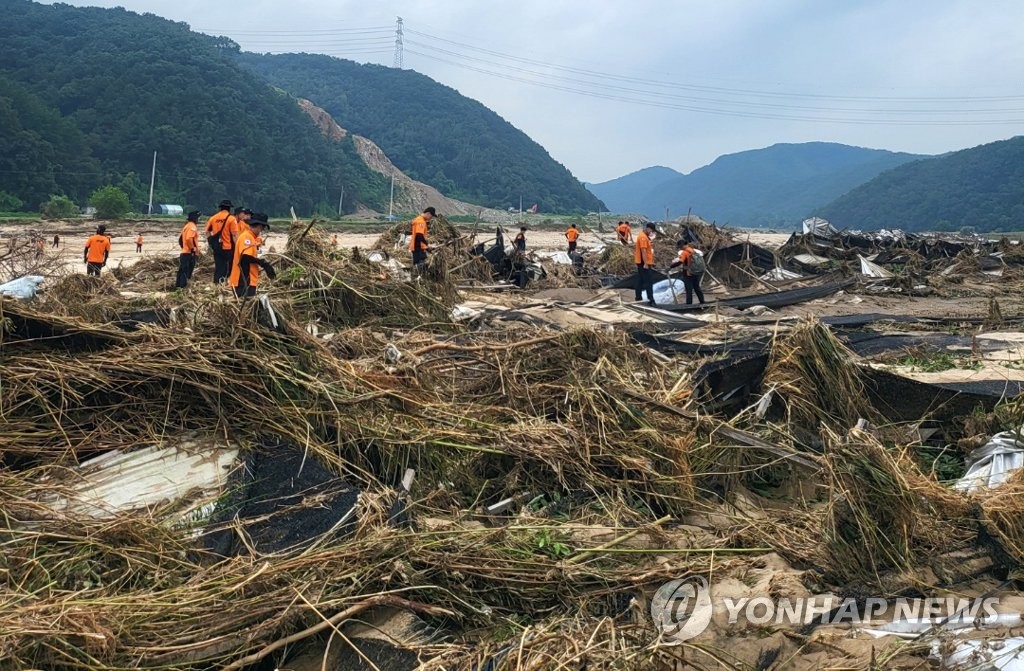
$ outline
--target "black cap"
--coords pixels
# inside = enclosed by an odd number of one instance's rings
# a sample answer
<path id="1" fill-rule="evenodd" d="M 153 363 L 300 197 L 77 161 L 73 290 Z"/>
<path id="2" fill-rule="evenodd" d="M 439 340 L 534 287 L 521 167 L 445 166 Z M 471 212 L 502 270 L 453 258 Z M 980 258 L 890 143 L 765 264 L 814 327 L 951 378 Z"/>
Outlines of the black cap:
<path id="1" fill-rule="evenodd" d="M 431 207 L 424 208 L 423 213 L 428 213 L 432 215 L 433 216 L 437 216 L 436 210 L 432 205 Z"/>
<path id="2" fill-rule="evenodd" d="M 187 217 L 187 221 L 198 222 L 198 218 L 200 218 L 201 212 L 197 210 L 196 211 L 192 211 L 188 213 Z"/>
<path id="3" fill-rule="evenodd" d="M 645 226 L 646 229 L 655 230 L 656 230 L 656 225 L 653 223 L 648 222 Z"/>
<path id="4" fill-rule="evenodd" d="M 528 230 L 526 226 L 521 226 L 520 231 L 522 231 L 524 232 Z"/>
<path id="5" fill-rule="evenodd" d="M 681 239 L 677 241 L 676 246 L 680 248 L 685 247 L 688 243 L 684 240 Z"/>
<path id="6" fill-rule="evenodd" d="M 254 213 L 251 218 L 249 222 L 250 226 L 256 225 L 260 225 L 264 227 L 269 231 L 270 227 L 268 220 L 268 216 L 264 213 Z"/>
<path id="7" fill-rule="evenodd" d="M 252 215 L 253 213 L 252 209 L 246 208 L 241 208 L 241 213 L 243 214 Z"/>
<path id="8" fill-rule="evenodd" d="M 106 231 L 106 226 L 104 225 L 99 225 L 98 227 L 97 225 L 96 233 L 99 234 L 104 234 Z"/>
<path id="9" fill-rule="evenodd" d="M 232 207 L 232 201 L 228 199 L 225 199 L 220 202 L 218 206 L 220 210 L 230 210 Z"/>

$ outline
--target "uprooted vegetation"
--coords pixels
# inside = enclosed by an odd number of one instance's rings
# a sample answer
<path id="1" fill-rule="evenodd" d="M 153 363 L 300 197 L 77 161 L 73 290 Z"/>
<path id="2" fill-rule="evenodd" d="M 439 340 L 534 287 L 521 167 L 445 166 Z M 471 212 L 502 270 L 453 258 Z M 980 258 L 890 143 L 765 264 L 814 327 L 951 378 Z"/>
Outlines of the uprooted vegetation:
<path id="1" fill-rule="evenodd" d="M 295 228 L 265 303 L 237 303 L 218 291 L 124 297 L 104 278 L 69 278 L 34 303 L 0 302 L 0 393 L 4 548 L 0 592 L 0 659 L 16 668 L 111 669 L 282 668 L 311 653 L 319 664 L 360 647 L 354 626 L 380 612 L 409 611 L 422 628 L 387 645 L 413 655 L 397 668 L 447 669 L 756 667 L 765 649 L 779 659 L 834 652 L 829 641 L 801 634 L 744 650 L 718 630 L 683 646 L 664 639 L 650 621 L 646 602 L 658 585 L 693 574 L 742 581 L 781 561 L 776 594 L 895 595 L 976 578 L 978 566 L 1004 579 L 1024 562 L 1024 516 L 1019 475 L 991 492 L 966 496 L 939 482 L 921 461 L 914 427 L 873 402 L 861 366 L 825 324 L 807 321 L 774 338 L 758 392 L 763 401 L 734 416 L 705 412 L 690 386 L 691 365 L 654 356 L 621 329 L 470 326 L 452 320 L 457 291 L 445 274 L 410 281 L 358 251 L 334 249 L 319 231 Z M 100 490 L 75 488 L 98 471 L 75 467 L 117 449 L 127 456 L 162 449 L 230 463 L 227 484 L 140 508 L 107 499 L 104 507 L 70 503 Z M 247 510 L 244 496 L 308 477 L 311 469 L 329 474 L 325 487 L 298 489 Z M 173 277 L 173 265 L 144 261 L 121 279 Z M 920 664 L 925 651 L 911 647 L 888 656 L 894 666 Z M 333 514 L 351 491 L 359 491 L 350 518 Z M 273 476 L 261 480 L 257 463 L 278 464 Z M 401 485 L 409 468 L 417 472 L 410 493 Z M 465 249 L 436 263 L 461 264 Z M 845 659 L 866 669 L 870 659 Z M 310 518 L 324 524 L 306 533 Z"/>

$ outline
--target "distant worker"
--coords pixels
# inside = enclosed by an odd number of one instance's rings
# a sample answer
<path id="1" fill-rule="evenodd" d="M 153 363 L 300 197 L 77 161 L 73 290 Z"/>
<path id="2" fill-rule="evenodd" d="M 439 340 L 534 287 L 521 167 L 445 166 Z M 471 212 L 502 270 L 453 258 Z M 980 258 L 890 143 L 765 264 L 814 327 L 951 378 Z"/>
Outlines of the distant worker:
<path id="1" fill-rule="evenodd" d="M 248 220 L 239 224 L 238 238 L 235 245 L 229 283 L 238 298 L 255 297 L 259 278 L 259 269 L 262 268 L 272 280 L 276 276 L 276 272 L 271 264 L 264 259 L 259 258 L 257 242 L 257 238 L 270 229 L 267 215 L 262 213 L 254 213 Z"/>
<path id="2" fill-rule="evenodd" d="M 625 246 L 633 243 L 630 223 L 626 221 L 620 221 L 617 226 L 616 231 L 618 241 Z"/>
<path id="3" fill-rule="evenodd" d="M 525 226 L 521 226 L 519 232 L 514 239 L 514 249 L 519 252 L 526 252 L 526 233 L 527 229 Z"/>
<path id="4" fill-rule="evenodd" d="M 88 238 L 85 244 L 83 260 L 87 268 L 87 275 L 100 276 L 102 268 L 106 265 L 111 248 L 110 240 L 106 234 L 106 228 L 103 224 L 96 228 L 96 233 Z"/>
<path id="5" fill-rule="evenodd" d="M 580 233 L 575 223 L 572 223 L 564 235 L 568 242 L 568 253 L 572 255 L 575 251 L 577 246 L 577 241 L 579 237 Z"/>
<path id="6" fill-rule="evenodd" d="M 42 237 L 35 238 L 34 244 L 36 252 L 36 257 L 37 259 L 41 258 L 44 254 L 45 250 L 45 245 L 44 241 Z"/>
<path id="7" fill-rule="evenodd" d="M 141 253 L 143 248 L 143 237 L 141 232 L 137 235 L 136 242 L 136 253 Z"/>
<path id="8" fill-rule="evenodd" d="M 642 231 L 636 236 L 634 248 L 634 261 L 637 267 L 637 277 L 635 289 L 635 300 L 639 302 L 643 299 L 643 293 L 646 292 L 649 306 L 655 305 L 653 293 L 653 283 L 651 272 L 654 262 L 653 246 L 651 240 L 651 236 L 655 231 L 654 223 L 648 223 Z"/>
<path id="9" fill-rule="evenodd" d="M 51 246 L 54 249 L 59 249 L 60 243 L 60 239 L 59 234 L 55 234 L 53 238 L 53 240 Z"/>
<path id="10" fill-rule="evenodd" d="M 677 260 L 672 263 L 670 268 L 682 266 L 684 270 L 683 277 L 686 294 L 686 304 L 690 306 L 693 302 L 693 295 L 696 294 L 700 304 L 704 305 L 705 301 L 700 285 L 701 280 L 706 267 L 705 261 L 701 252 L 688 242 L 681 240 L 676 244 L 680 251 Z"/>
<path id="11" fill-rule="evenodd" d="M 208 218 L 205 228 L 208 243 L 214 256 L 214 282 L 218 283 L 226 280 L 230 271 L 233 254 L 232 231 L 238 227 L 237 221 L 231 213 L 232 203 L 226 199 L 219 202 L 218 213 Z"/>
<path id="12" fill-rule="evenodd" d="M 411 229 L 410 250 L 412 253 L 412 260 L 414 268 L 422 269 L 426 262 L 429 249 L 427 238 L 429 228 L 429 224 L 433 217 L 437 215 L 434 207 L 427 207 L 424 211 L 411 222 Z"/>
<path id="13" fill-rule="evenodd" d="M 194 211 L 188 214 L 186 222 L 179 237 L 180 250 L 179 267 L 175 284 L 176 288 L 186 288 L 193 274 L 199 252 L 198 229 L 197 225 L 200 212 Z"/>
<path id="14" fill-rule="evenodd" d="M 337 249 L 338 247 L 338 238 L 337 234 L 333 234 L 331 240 L 331 244 L 333 249 Z"/>

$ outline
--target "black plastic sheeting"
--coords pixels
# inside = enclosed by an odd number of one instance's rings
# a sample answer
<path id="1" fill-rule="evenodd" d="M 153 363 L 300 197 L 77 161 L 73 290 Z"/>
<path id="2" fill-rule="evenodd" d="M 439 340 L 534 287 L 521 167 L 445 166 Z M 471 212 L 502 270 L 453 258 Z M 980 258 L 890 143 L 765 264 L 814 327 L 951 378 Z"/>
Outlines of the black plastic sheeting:
<path id="1" fill-rule="evenodd" d="M 953 383 L 929 384 L 878 369 L 864 368 L 865 385 L 870 401 L 884 416 L 893 421 L 914 421 L 924 418 L 940 421 L 945 421 L 969 415 L 979 408 L 990 413 L 997 404 L 1022 393 L 1022 384 L 1017 382 Z"/>
<path id="2" fill-rule="evenodd" d="M 228 483 L 229 494 L 220 501 L 211 519 L 212 526 L 224 527 L 204 535 L 204 546 L 212 552 L 225 557 L 249 553 L 247 548 L 230 522 L 237 519 L 251 545 L 258 553 L 273 553 L 306 546 L 328 533 L 341 535 L 350 532 L 354 521 L 354 516 L 341 523 L 357 503 L 358 490 L 342 478 L 331 472 L 313 454 L 307 454 L 293 446 L 271 442 L 246 456 L 243 467 L 237 470 Z"/>
<path id="3" fill-rule="evenodd" d="M 700 305 L 696 304 L 690 305 L 681 304 L 659 306 L 660 309 L 676 312 L 684 312 L 708 309 L 716 307 L 727 307 L 740 310 L 759 305 L 773 309 L 801 303 L 832 295 L 852 284 L 853 279 L 812 286 L 740 297 L 710 302 Z"/>
<path id="4" fill-rule="evenodd" d="M 618 280 L 610 287 L 617 289 L 635 289 L 637 282 L 637 273 L 634 272 L 633 274 L 627 277 Z M 667 275 L 655 269 L 650 269 L 650 276 L 652 284 L 667 279 Z"/>

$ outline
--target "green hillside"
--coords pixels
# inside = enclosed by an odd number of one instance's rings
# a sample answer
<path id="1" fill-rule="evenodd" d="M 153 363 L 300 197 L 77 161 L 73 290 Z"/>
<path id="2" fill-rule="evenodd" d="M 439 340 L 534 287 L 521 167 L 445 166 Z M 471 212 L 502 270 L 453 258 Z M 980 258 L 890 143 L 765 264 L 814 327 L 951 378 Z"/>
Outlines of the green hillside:
<path id="1" fill-rule="evenodd" d="M 342 126 L 377 143 L 402 171 L 452 197 L 492 207 L 518 206 L 520 196 L 527 206 L 537 202 L 543 212 L 595 211 L 600 203 L 565 167 L 553 160 L 544 148 L 482 104 L 413 71 L 365 65 L 326 56 L 306 54 L 263 55 L 241 54 L 239 61 L 274 85 L 296 96 L 307 98 L 328 111 Z"/>
<path id="2" fill-rule="evenodd" d="M 614 211 L 641 211 L 650 217 L 663 218 L 666 206 L 674 217 L 683 214 L 689 209 L 707 219 L 742 226 L 771 226 L 788 227 L 799 223 L 809 211 L 821 206 L 888 169 L 921 158 L 915 155 L 822 142 L 795 144 L 778 144 L 765 148 L 721 156 L 710 164 L 687 174 L 649 184 L 646 191 L 635 192 L 626 200 L 610 197 L 622 181 L 634 178 L 629 176 L 590 187 Z M 664 173 L 653 173 L 658 178 Z"/>
<path id="3" fill-rule="evenodd" d="M 907 230 L 956 230 L 967 225 L 981 231 L 1019 231 L 1024 229 L 1024 135 L 905 165 L 883 173 L 817 211 L 838 227 L 869 229 L 898 227 Z"/>
<path id="4" fill-rule="evenodd" d="M 128 11 L 37 4 L 23 0 L 0 0 L 0 24 L 5 46 L 0 51 L 0 76 L 6 80 L 5 91 L 14 91 L 14 102 L 0 103 L 0 147 L 14 147 L 1 153 L 0 191 L 12 192 L 33 208 L 49 192 L 64 192 L 81 204 L 91 190 L 105 183 L 124 184 L 137 208 L 144 206 L 153 150 L 159 152 L 157 200 L 210 209 L 224 196 L 282 215 L 291 206 L 306 213 L 335 204 L 342 184 L 355 199 L 380 207 L 386 197 L 386 183 L 363 166 L 350 143 L 328 143 L 290 97 L 274 90 L 235 62 L 232 43 L 191 32 L 186 25 Z"/>

